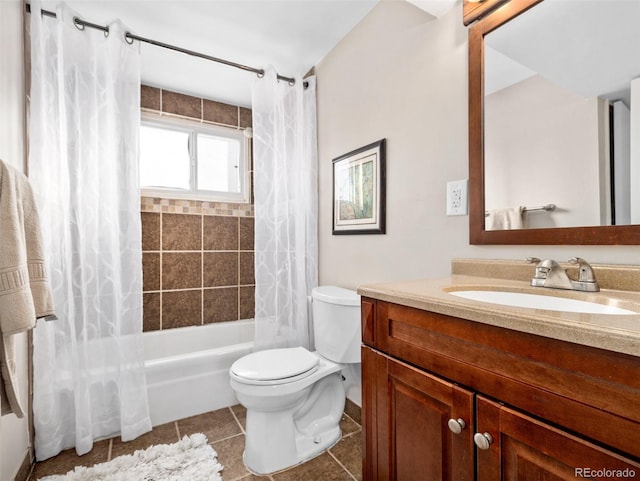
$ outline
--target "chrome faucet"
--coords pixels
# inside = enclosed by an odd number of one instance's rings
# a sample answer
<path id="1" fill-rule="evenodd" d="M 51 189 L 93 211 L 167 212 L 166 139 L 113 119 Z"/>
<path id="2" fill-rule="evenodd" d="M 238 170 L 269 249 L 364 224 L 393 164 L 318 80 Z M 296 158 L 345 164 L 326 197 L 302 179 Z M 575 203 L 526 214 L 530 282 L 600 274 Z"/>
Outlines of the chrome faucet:
<path id="1" fill-rule="evenodd" d="M 530 257 L 526 259 L 526 263 L 536 263 L 534 276 L 531 280 L 531 286 L 573 290 L 579 291 L 594 292 L 599 291 L 599 286 L 595 278 L 594 272 L 592 268 L 584 259 L 577 257 L 571 258 L 568 262 L 574 265 L 578 265 L 578 279 L 574 280 L 570 279 L 565 269 L 554 260 L 548 259 L 542 261 L 537 258 Z"/>

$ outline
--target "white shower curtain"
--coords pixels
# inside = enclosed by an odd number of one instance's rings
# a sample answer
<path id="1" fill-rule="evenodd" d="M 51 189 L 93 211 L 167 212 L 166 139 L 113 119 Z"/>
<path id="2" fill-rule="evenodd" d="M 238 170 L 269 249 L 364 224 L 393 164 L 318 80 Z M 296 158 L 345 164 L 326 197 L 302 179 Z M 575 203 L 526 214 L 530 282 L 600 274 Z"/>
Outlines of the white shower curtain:
<path id="1" fill-rule="evenodd" d="M 316 100 L 315 77 L 307 78 L 308 87 L 304 89 L 302 78 L 297 78 L 294 87 L 283 81 L 278 81 L 274 69 L 268 69 L 264 77 L 254 82 L 252 97 L 254 145 L 255 251 L 256 304 L 255 309 L 256 349 L 299 346 L 314 348 L 308 301 L 311 291 L 317 284 L 318 237 L 317 232 L 317 158 L 316 135 Z"/>
<path id="2" fill-rule="evenodd" d="M 109 36 L 90 28 L 82 31 L 74 26 L 72 12 L 62 4 L 57 10 L 57 18 L 42 17 L 40 1 L 32 0 L 30 21 L 31 49 L 31 76 L 29 150 L 29 173 L 41 214 L 44 242 L 58 320 L 38 323 L 33 335 L 34 387 L 33 402 L 36 458 L 41 461 L 75 445 L 78 455 L 91 451 L 94 439 L 120 433 L 123 440 L 130 440 L 151 429 L 146 391 L 142 339 L 142 291 L 140 203 L 138 177 L 138 148 L 140 75 L 138 47 L 125 42 L 123 27 L 117 23 L 111 24 Z"/>

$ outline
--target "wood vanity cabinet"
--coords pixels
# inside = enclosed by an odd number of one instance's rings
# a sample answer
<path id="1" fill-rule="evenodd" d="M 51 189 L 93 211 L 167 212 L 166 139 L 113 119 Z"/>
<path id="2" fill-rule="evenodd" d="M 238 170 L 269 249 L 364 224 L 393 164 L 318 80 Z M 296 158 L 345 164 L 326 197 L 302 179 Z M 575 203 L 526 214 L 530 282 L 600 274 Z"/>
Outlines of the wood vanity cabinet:
<path id="1" fill-rule="evenodd" d="M 375 380 L 363 386 L 363 393 L 367 399 L 365 419 L 367 423 L 365 435 L 367 449 L 365 459 L 368 464 L 363 471 L 365 480 L 432 480 L 473 481 L 474 457 L 473 432 L 468 428 L 462 429 L 459 435 L 454 436 L 447 426 L 448 420 L 456 416 L 469 422 L 473 417 L 474 398 L 472 392 L 371 349 L 364 347 L 362 352 L 363 358 L 363 378 Z"/>
<path id="2" fill-rule="evenodd" d="M 527 481 L 580 479 L 628 479 L 632 473 L 640 478 L 640 358 L 542 337 L 364 297 L 362 301 L 363 343 L 362 354 L 364 454 L 363 480 L 429 481 L 448 480 L 459 481 Z M 491 442 L 480 448 L 474 444 L 474 435 Z"/>

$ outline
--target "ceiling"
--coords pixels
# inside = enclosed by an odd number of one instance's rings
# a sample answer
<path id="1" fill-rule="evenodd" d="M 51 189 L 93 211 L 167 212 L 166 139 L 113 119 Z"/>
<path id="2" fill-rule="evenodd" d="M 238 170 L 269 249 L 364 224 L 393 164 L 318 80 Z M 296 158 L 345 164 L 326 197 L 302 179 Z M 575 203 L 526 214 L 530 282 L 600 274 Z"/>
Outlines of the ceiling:
<path id="1" fill-rule="evenodd" d="M 264 68 L 271 65 L 282 75 L 289 77 L 302 76 L 321 60 L 376 4 L 378 0 L 119 0 L 66 0 L 67 4 L 84 20 L 101 25 L 120 19 L 134 34 L 256 68 Z M 141 44 L 142 62 L 142 81 L 146 84 L 248 107 L 251 103 L 251 87 L 255 74 L 147 44 Z M 60 0 L 43 0 L 43 8 L 53 11 Z"/>

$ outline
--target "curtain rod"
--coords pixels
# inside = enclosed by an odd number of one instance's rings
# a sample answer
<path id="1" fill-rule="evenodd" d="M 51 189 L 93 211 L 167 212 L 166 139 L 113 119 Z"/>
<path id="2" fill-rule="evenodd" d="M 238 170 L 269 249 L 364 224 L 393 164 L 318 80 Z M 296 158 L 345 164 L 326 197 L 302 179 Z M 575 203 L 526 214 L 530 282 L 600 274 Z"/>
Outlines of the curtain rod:
<path id="1" fill-rule="evenodd" d="M 155 40 L 139 36 L 127 31 L 124 35 L 126 41 L 131 44 L 135 40 L 182 53 L 207 60 L 219 63 L 254 73 L 261 78 L 265 75 L 264 69 L 259 69 L 234 62 L 222 59 Z M 74 15 L 73 21 L 77 28 L 81 30 L 87 27 L 99 30 L 109 34 L 109 27 L 100 25 L 83 20 Z M 277 79 L 286 81 L 291 85 L 295 85 L 295 79 L 277 74 Z M 56 12 L 41 9 L 42 15 L 57 18 Z M 29 3 L 26 4 L 26 11 L 31 14 L 31 7 Z"/>

